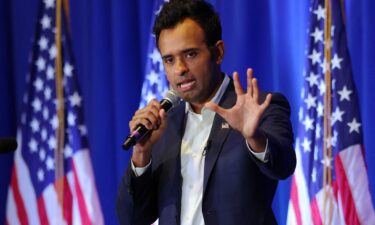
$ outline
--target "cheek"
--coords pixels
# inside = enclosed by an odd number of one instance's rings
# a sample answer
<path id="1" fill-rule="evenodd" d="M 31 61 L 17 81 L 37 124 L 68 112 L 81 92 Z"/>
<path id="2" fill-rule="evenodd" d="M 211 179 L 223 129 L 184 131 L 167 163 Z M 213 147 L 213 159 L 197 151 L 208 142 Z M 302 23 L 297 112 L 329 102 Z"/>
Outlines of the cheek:
<path id="1" fill-rule="evenodd" d="M 170 86 L 171 85 L 174 89 L 175 87 L 174 77 L 171 72 L 166 69 L 165 68 L 166 78 Z"/>

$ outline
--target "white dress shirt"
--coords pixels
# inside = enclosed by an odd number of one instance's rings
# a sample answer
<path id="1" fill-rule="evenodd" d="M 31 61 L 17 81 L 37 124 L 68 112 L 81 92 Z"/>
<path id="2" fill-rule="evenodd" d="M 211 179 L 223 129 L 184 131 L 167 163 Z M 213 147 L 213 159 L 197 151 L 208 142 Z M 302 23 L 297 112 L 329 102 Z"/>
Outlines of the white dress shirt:
<path id="1" fill-rule="evenodd" d="M 215 112 L 203 107 L 200 115 L 195 113 L 192 109 L 189 103 L 186 102 L 186 108 L 185 112 L 187 117 L 185 130 L 181 145 L 181 173 L 183 180 L 182 184 L 181 207 L 181 225 L 204 225 L 202 209 L 203 181 L 204 175 L 205 149 L 212 126 L 215 115 Z M 226 75 L 220 87 L 211 101 L 218 104 L 230 81 L 229 77 Z M 266 162 L 265 156 L 268 149 L 268 141 L 267 139 L 266 150 L 267 151 L 260 153 L 253 152 L 248 145 L 250 152 L 261 161 Z M 132 168 L 137 177 L 138 176 L 142 175 L 152 162 L 150 162 L 146 167 L 138 168 L 131 163 Z"/>

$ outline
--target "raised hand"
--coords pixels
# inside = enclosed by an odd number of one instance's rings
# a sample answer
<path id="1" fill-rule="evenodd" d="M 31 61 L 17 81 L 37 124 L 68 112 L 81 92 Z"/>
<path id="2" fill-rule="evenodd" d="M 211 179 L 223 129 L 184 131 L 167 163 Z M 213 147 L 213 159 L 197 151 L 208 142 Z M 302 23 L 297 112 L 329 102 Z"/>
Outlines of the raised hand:
<path id="1" fill-rule="evenodd" d="M 229 109 L 225 109 L 216 104 L 212 102 L 206 103 L 205 107 L 209 108 L 217 113 L 227 121 L 231 127 L 239 131 L 248 142 L 253 150 L 259 152 L 264 151 L 265 148 L 266 138 L 258 129 L 260 120 L 264 112 L 269 105 L 271 100 L 272 95 L 268 93 L 264 102 L 260 104 L 259 101 L 259 90 L 256 79 L 252 77 L 252 69 L 247 69 L 247 89 L 246 94 L 244 91 L 240 83 L 239 77 L 237 72 L 233 72 L 233 77 L 234 81 L 235 91 L 237 95 L 237 99 L 236 103 L 233 107 Z"/>

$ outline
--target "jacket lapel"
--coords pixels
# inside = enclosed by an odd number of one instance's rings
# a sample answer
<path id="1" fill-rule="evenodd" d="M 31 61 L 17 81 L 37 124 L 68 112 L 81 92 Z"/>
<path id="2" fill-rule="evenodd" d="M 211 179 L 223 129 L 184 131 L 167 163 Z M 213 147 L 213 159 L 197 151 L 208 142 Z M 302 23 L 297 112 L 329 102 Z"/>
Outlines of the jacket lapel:
<path id="1" fill-rule="evenodd" d="M 185 113 L 185 102 L 180 102 L 180 105 L 176 108 L 170 113 L 170 119 L 168 122 L 168 128 L 171 128 L 171 132 L 165 132 L 169 134 L 166 138 L 166 142 L 167 146 L 165 149 L 169 151 L 164 155 L 169 155 L 171 158 L 171 164 L 169 164 L 169 171 L 175 171 L 174 175 L 171 178 L 174 186 L 173 191 L 168 195 L 173 195 L 177 198 L 174 198 L 176 208 L 175 211 L 176 224 L 179 224 L 180 218 L 181 204 L 182 186 L 181 163 L 181 150 L 180 152 L 182 138 L 184 133 L 185 127 L 186 118 Z M 168 221 L 172 223 L 173 225 L 173 221 Z"/>
<path id="2" fill-rule="evenodd" d="M 218 157 L 222 149 L 222 145 L 223 145 L 231 129 L 228 123 L 220 116 L 216 113 L 213 123 L 210 134 L 208 139 L 210 143 L 207 150 L 205 161 L 204 175 L 203 190 L 203 195 L 204 197 L 209 180 L 210 176 L 215 165 Z M 233 81 L 231 80 L 219 104 L 222 108 L 232 108 L 236 101 L 236 95 L 234 90 Z"/>

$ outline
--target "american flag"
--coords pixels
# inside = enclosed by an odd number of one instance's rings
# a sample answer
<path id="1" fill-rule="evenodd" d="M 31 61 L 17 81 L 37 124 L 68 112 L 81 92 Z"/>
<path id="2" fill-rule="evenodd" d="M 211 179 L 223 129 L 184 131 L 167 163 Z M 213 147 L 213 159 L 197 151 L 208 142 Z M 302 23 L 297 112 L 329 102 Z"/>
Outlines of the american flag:
<path id="1" fill-rule="evenodd" d="M 140 108 L 145 107 L 148 103 L 150 101 L 155 98 L 158 99 L 163 99 L 164 95 L 168 90 L 168 86 L 164 70 L 161 56 L 157 48 L 155 41 L 155 36 L 150 32 L 150 36 L 148 46 L 148 55 L 146 63 L 145 78 L 142 87 L 141 99 L 140 104 Z M 153 26 L 156 17 L 159 13 L 162 7 L 164 2 L 168 2 L 168 0 L 155 0 L 154 3 L 153 12 L 153 16 L 151 22 L 151 26 Z"/>
<path id="2" fill-rule="evenodd" d="M 62 152 L 58 153 L 57 148 L 58 139 L 56 132 L 59 126 L 59 118 L 57 111 L 55 60 L 57 56 L 57 50 L 55 42 L 56 22 L 56 0 L 43 0 L 40 5 L 33 45 L 29 60 L 29 72 L 26 79 L 27 87 L 23 100 L 23 108 L 17 136 L 19 146 L 15 155 L 10 187 L 8 194 L 6 214 L 6 224 L 86 224 L 103 224 L 103 218 L 94 179 L 88 147 L 87 132 L 83 119 L 82 98 L 78 86 L 75 67 L 70 46 L 69 34 L 63 16 L 62 29 L 62 66 L 63 72 L 64 118 L 63 118 L 65 138 Z M 57 172 L 57 168 L 61 168 L 61 177 Z"/>
<path id="3" fill-rule="evenodd" d="M 301 94 L 302 103 L 299 112 L 298 136 L 295 144 L 297 159 L 297 167 L 292 182 L 287 224 L 375 224 L 375 214 L 370 195 L 364 152 L 362 127 L 356 91 L 353 81 L 350 59 L 348 51 L 342 11 L 343 7 L 340 0 L 331 0 L 328 5 L 322 0 L 311 1 L 308 46 L 306 54 L 306 67 L 304 73 L 304 82 Z M 326 73 L 331 75 L 330 79 L 325 78 Z M 330 49 L 329 56 L 324 49 Z M 327 103 L 331 102 L 330 110 Z M 326 126 L 323 124 L 326 117 Z"/>
<path id="4" fill-rule="evenodd" d="M 150 36 L 148 45 L 148 49 L 144 81 L 142 86 L 142 90 L 140 104 L 140 108 L 145 107 L 153 98 L 159 99 L 163 99 L 164 95 L 168 90 L 168 86 L 161 56 L 157 48 L 155 37 L 150 30 Z M 154 23 L 157 16 L 161 10 L 164 3 L 170 0 L 155 0 L 153 8 L 153 14 L 151 22 L 151 28 Z M 158 225 L 158 219 L 152 224 L 154 225 Z"/>

